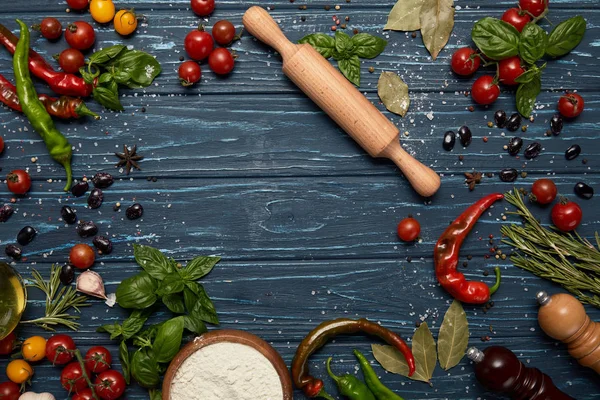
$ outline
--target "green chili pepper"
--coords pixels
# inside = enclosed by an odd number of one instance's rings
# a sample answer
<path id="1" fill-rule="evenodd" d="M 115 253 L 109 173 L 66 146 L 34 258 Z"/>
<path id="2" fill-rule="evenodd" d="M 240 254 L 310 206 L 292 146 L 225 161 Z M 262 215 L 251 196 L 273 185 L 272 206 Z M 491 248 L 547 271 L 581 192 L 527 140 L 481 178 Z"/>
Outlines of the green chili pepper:
<path id="1" fill-rule="evenodd" d="M 336 383 L 341 394 L 347 397 L 351 400 L 376 400 L 373 394 L 366 384 L 361 381 L 355 376 L 348 374 L 341 376 L 336 376 L 331 370 L 330 365 L 332 358 L 330 357 L 327 361 L 326 367 L 329 375 Z"/>
<path id="2" fill-rule="evenodd" d="M 358 360 L 360 364 L 366 383 L 368 387 L 375 396 L 377 400 L 403 400 L 403 398 L 396 394 L 384 385 L 382 384 L 377 375 L 371 366 L 368 361 L 358 350 L 354 350 L 354 353 Z"/>
<path id="3" fill-rule="evenodd" d="M 17 94 L 24 113 L 37 133 L 41 136 L 52 158 L 63 166 L 66 171 L 67 182 L 64 190 L 67 191 L 71 188 L 72 178 L 71 161 L 72 153 L 72 149 L 71 145 L 68 141 L 58 130 L 55 126 L 43 103 L 39 99 L 29 72 L 28 62 L 30 42 L 30 36 L 28 28 L 22 21 L 16 20 L 20 27 L 20 37 L 14 55 L 13 63 L 16 82 Z"/>

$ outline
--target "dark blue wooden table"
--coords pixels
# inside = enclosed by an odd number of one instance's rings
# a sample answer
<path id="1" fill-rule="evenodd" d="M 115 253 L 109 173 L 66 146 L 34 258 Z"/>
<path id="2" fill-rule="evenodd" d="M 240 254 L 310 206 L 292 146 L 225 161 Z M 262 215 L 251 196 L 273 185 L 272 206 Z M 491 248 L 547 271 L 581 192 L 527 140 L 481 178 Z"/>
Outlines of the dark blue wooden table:
<path id="1" fill-rule="evenodd" d="M 281 353 L 288 365 L 301 338 L 321 321 L 339 317 L 367 317 L 411 338 L 416 321 L 427 321 L 435 336 L 451 299 L 439 286 L 433 272 L 432 246 L 449 222 L 482 195 L 513 188 L 496 177 L 500 169 L 511 166 L 528 174 L 515 183 L 526 188 L 537 178 L 551 176 L 565 196 L 573 198 L 573 184 L 582 180 L 600 190 L 599 157 L 600 65 L 600 4 L 595 0 L 551 1 L 550 19 L 554 22 L 582 13 L 588 20 L 588 30 L 581 45 L 567 57 L 548 63 L 534 121 L 522 135 L 526 142 L 541 141 L 544 151 L 533 161 L 508 156 L 502 149 L 508 138 L 500 129 L 486 127 L 498 107 L 514 113 L 514 93 L 505 90 L 494 107 L 468 110 L 472 100 L 464 95 L 471 81 L 453 77 L 447 62 L 454 49 L 468 44 L 472 22 L 487 15 L 499 17 L 514 1 L 456 1 L 456 24 L 451 39 L 437 61 L 432 61 L 418 36 L 381 30 L 394 0 L 339 1 L 340 11 L 330 1 L 258 1 L 218 0 L 217 10 L 209 20 L 200 21 L 189 9 L 189 0 L 134 0 L 116 3 L 148 16 L 131 38 L 120 38 L 110 26 L 97 26 L 96 50 L 120 42 L 155 54 L 164 68 L 154 85 L 144 90 L 123 91 L 124 113 L 107 112 L 90 99 L 89 103 L 104 119 L 56 123 L 75 147 L 74 169 L 77 179 L 107 170 L 119 179 L 105 194 L 105 204 L 98 210 L 86 209 L 86 197 L 76 198 L 62 192 L 63 170 L 50 160 L 44 146 L 22 115 L 0 109 L 0 133 L 8 146 L 0 160 L 3 171 L 27 167 L 35 182 L 30 193 L 16 203 L 17 213 L 0 228 L 1 245 L 12 242 L 25 223 L 36 227 L 40 235 L 25 249 L 26 258 L 15 266 L 26 277 L 33 267 L 47 274 L 51 263 L 65 263 L 71 245 L 81 241 L 72 227 L 59 221 L 61 205 L 74 205 L 81 219 L 94 221 L 116 244 L 114 253 L 98 259 L 93 269 L 104 276 L 108 292 L 113 292 L 121 280 L 139 271 L 132 258 L 132 243 L 154 245 L 182 262 L 198 255 L 220 255 L 224 259 L 203 282 L 217 307 L 222 327 L 246 330 L 263 337 Z M 350 17 L 349 28 L 384 36 L 390 42 L 381 57 L 363 62 L 361 91 L 381 109 L 375 90 L 380 71 L 389 70 L 399 73 L 410 87 L 412 104 L 406 118 L 388 115 L 401 128 L 403 146 L 442 175 L 442 189 L 428 201 L 415 194 L 390 161 L 370 159 L 362 150 L 282 75 L 279 55 L 247 35 L 233 46 L 239 56 L 233 75 L 219 79 L 205 67 L 201 85 L 185 89 L 178 84 L 177 71 L 186 33 L 202 21 L 210 28 L 218 19 L 228 19 L 240 26 L 243 12 L 251 5 L 267 5 L 292 41 L 310 32 L 329 32 L 333 15 Z M 538 327 L 535 294 L 540 289 L 558 293 L 562 289 L 516 268 L 508 261 L 483 258 L 489 252 L 488 235 L 498 238 L 504 215 L 511 208 L 503 201 L 484 215 L 462 249 L 462 258 L 474 256 L 464 271 L 469 279 L 484 279 L 482 272 L 501 266 L 504 283 L 494 298 L 495 306 L 485 314 L 481 307 L 466 306 L 471 332 L 470 344 L 483 348 L 492 344 L 508 346 L 528 365 L 543 368 L 565 392 L 580 400 L 600 398 L 600 379 L 570 358 L 564 346 L 545 336 Z M 387 373 L 376 367 L 384 382 L 408 399 L 497 399 L 474 380 L 471 363 L 466 360 L 447 373 L 437 367 L 431 386 Z M 15 31 L 17 16 L 30 25 L 52 15 L 65 23 L 82 19 L 92 22 L 89 14 L 66 13 L 63 0 L 2 1 L 0 21 Z M 97 343 L 117 348 L 97 326 L 126 316 L 126 311 L 97 301 L 81 314 L 82 329 L 74 335 L 83 350 Z M 324 376 L 324 360 L 333 354 L 338 372 L 355 370 L 353 347 L 369 354 L 371 339 L 344 336 L 312 357 L 311 366 L 317 375 Z M 567 123 L 560 137 L 543 136 L 561 91 L 578 89 L 586 99 L 586 110 L 576 121 Z M 422 222 L 422 241 L 412 244 L 399 243 L 395 233 L 397 221 L 411 213 Z M 447 152 L 441 146 L 442 133 L 468 124 L 475 136 L 471 147 Z M 57 369 L 47 364 L 37 366 L 32 389 L 63 395 Z M 123 145 L 137 145 L 144 158 L 140 170 L 127 176 L 113 166 Z M 579 233 L 590 237 L 599 225 L 598 197 L 589 201 L 579 200 L 585 216 Z M 67 46 L 63 40 L 52 44 L 34 34 L 32 46 L 48 58 Z M 463 172 L 474 170 L 493 174 L 469 193 L 464 183 Z M 123 210 L 136 200 L 146 208 L 143 220 L 127 221 Z M 42 299 L 31 289 L 27 317 L 42 315 Z M 10 55 L 0 49 L 0 73 L 12 78 Z M 579 158 L 567 162 L 562 153 L 575 142 L 584 150 Z M 148 393 L 134 386 L 127 391 L 127 398 L 146 398 Z M 544 222 L 549 221 L 549 208 L 533 208 Z M 43 333 L 37 328 L 20 329 L 21 337 Z M 600 321 L 600 310 L 586 307 L 592 318 Z M 124 205 L 119 212 L 112 211 L 116 201 Z M 12 196 L 2 188 L 3 203 Z M 480 339 L 488 334 L 492 339 L 485 344 Z"/>

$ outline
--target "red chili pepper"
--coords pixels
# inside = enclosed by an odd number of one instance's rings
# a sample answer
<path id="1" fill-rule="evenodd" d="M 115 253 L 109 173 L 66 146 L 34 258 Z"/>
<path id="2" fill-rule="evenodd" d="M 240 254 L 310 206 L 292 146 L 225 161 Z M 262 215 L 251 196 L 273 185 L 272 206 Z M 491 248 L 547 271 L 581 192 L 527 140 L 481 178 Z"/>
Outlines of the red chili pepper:
<path id="1" fill-rule="evenodd" d="M 500 284 L 500 270 L 496 267 L 496 283 L 491 289 L 484 282 L 467 281 L 463 273 L 457 271 L 457 267 L 461 245 L 483 212 L 495 202 L 503 198 L 503 194 L 493 193 L 479 200 L 464 211 L 445 231 L 440 237 L 434 249 L 434 257 L 436 276 L 442 287 L 458 300 L 465 303 L 478 304 L 486 303 L 490 297 L 498 288 Z"/>
<path id="2" fill-rule="evenodd" d="M 79 118 L 83 116 L 91 116 L 97 119 L 101 119 L 98 115 L 89 110 L 82 99 L 65 96 L 58 98 L 51 97 L 44 94 L 39 94 L 38 98 L 44 105 L 47 111 L 50 115 L 58 118 L 67 119 Z M 10 81 L 0 74 L 0 101 L 12 109 L 17 111 L 22 112 L 22 108 L 17 95 L 15 86 Z"/>
<path id="3" fill-rule="evenodd" d="M 73 74 L 69 74 L 62 72 L 55 71 L 53 67 L 37 52 L 30 50 L 29 55 L 29 70 L 37 77 L 45 81 L 55 93 L 66 96 L 81 97 L 86 97 L 90 96 L 97 81 L 94 82 L 94 85 L 85 83 L 84 79 Z M 19 38 L 4 26 L 0 24 L 0 42 L 7 48 L 10 53 L 14 55 Z"/>

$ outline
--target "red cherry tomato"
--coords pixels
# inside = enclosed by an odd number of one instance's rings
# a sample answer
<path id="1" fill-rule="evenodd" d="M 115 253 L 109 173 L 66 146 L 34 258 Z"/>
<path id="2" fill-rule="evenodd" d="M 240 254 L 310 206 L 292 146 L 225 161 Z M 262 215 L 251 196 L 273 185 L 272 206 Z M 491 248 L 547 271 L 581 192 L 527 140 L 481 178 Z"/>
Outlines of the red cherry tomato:
<path id="1" fill-rule="evenodd" d="M 575 230 L 579 225 L 582 219 L 582 211 L 579 205 L 573 202 L 569 201 L 563 199 L 552 207 L 551 218 L 554 225 L 560 230 L 564 232 L 569 232 Z"/>
<path id="2" fill-rule="evenodd" d="M 499 65 L 498 69 L 499 77 L 500 82 L 507 85 L 517 85 L 516 79 L 525 72 L 525 71 L 521 65 L 521 61 L 518 56 L 514 56 L 503 60 L 499 61 Z"/>
<path id="3" fill-rule="evenodd" d="M 479 104 L 486 105 L 492 104 L 499 97 L 500 91 L 499 86 L 494 81 L 494 77 L 489 75 L 485 75 L 480 77 L 474 82 L 471 90 L 471 94 L 474 101 Z"/>
<path id="4" fill-rule="evenodd" d="M 530 198 L 538 203 L 543 205 L 551 203 L 556 198 L 557 192 L 557 188 L 553 181 L 549 179 L 543 178 L 535 181 L 532 186 L 531 192 L 532 196 Z"/>
<path id="5" fill-rule="evenodd" d="M 80 391 L 74 395 L 72 396 L 71 400 L 93 400 L 93 394 L 91 390 L 92 389 L 87 388 Z"/>
<path id="6" fill-rule="evenodd" d="M 235 37 L 236 33 L 235 27 L 230 21 L 224 20 L 220 20 L 215 23 L 212 30 L 212 35 L 214 39 L 218 44 L 222 45 L 226 45 L 232 42 Z"/>
<path id="7" fill-rule="evenodd" d="M 420 233 L 421 227 L 418 221 L 412 217 L 408 217 L 400 221 L 397 227 L 397 231 L 399 238 L 403 241 L 407 242 L 411 242 L 417 239 Z"/>
<path id="8" fill-rule="evenodd" d="M 205 17 L 209 15 L 214 11 L 215 5 L 215 0 L 191 0 L 191 7 L 194 13 L 201 17 Z"/>
<path id="9" fill-rule="evenodd" d="M 70 251 L 69 256 L 70 263 L 74 266 L 79 269 L 87 269 L 91 267 L 95 261 L 95 252 L 89 245 L 85 244 L 77 244 L 72 247 Z"/>
<path id="10" fill-rule="evenodd" d="M 115 400 L 122 396 L 126 387 L 126 383 L 121 373 L 115 370 L 109 370 L 99 374 L 94 382 L 96 394 L 103 400 Z"/>
<path id="11" fill-rule="evenodd" d="M 66 0 L 67 4 L 71 9 L 76 10 L 82 10 L 87 8 L 89 3 L 89 0 Z"/>
<path id="12" fill-rule="evenodd" d="M 70 336 L 63 334 L 57 334 L 48 339 L 46 346 L 46 357 L 53 365 L 62 365 L 66 364 L 72 360 L 74 356 L 73 352 L 76 348 L 74 341 Z"/>
<path id="13" fill-rule="evenodd" d="M 457 50 L 453 55 L 451 61 L 451 67 L 454 72 L 459 75 L 463 76 L 467 76 L 471 75 L 479 68 L 481 60 L 477 55 L 476 51 L 469 47 L 465 47 Z"/>
<path id="14" fill-rule="evenodd" d="M 234 66 L 234 59 L 230 51 L 224 48 L 216 48 L 210 55 L 208 60 L 210 69 L 217 74 L 222 75 L 228 74 L 233 70 Z"/>
<path id="15" fill-rule="evenodd" d="M 0 341 L 0 355 L 5 356 L 3 355 L 8 355 L 12 353 L 16 346 L 16 336 L 14 332 L 11 332 L 10 334 Z"/>
<path id="16" fill-rule="evenodd" d="M 512 25 L 520 32 L 522 31 L 526 24 L 531 21 L 531 17 L 527 13 L 523 11 L 518 8 L 510 8 L 502 16 L 501 20 L 506 22 Z"/>
<path id="17" fill-rule="evenodd" d="M 8 188 L 12 193 L 21 195 L 27 193 L 31 186 L 31 178 L 29 174 L 24 170 L 14 170 L 7 175 L 7 184 Z"/>
<path id="18" fill-rule="evenodd" d="M 186 61 L 181 64 L 178 70 L 178 73 L 180 81 L 183 86 L 190 86 L 199 81 L 201 77 L 201 69 L 198 63 L 194 61 Z"/>
<path id="19" fill-rule="evenodd" d="M 100 373 L 105 371 L 109 369 L 112 361 L 112 358 L 109 350 L 102 346 L 95 346 L 90 348 L 87 352 L 85 356 L 85 363 L 86 369 L 90 370 L 94 373 Z"/>
<path id="20" fill-rule="evenodd" d="M 85 65 L 85 61 L 84 56 L 79 50 L 73 48 L 69 48 L 64 50 L 60 53 L 58 61 L 60 66 L 64 72 L 73 74 L 79 72 L 79 69 Z"/>
<path id="21" fill-rule="evenodd" d="M 95 40 L 95 32 L 93 28 L 89 23 L 82 21 L 78 21 L 71 24 L 69 24 L 65 32 L 65 38 L 68 44 L 73 48 L 80 50 L 85 50 L 90 48 L 94 44 Z"/>
<path id="22" fill-rule="evenodd" d="M 4 150 L 4 140 L 1 136 L 0 139 L 0 155 Z"/>
<path id="23" fill-rule="evenodd" d="M 584 100 L 579 94 L 575 93 L 568 93 L 562 96 L 561 96 L 558 102 L 558 109 L 560 113 L 563 117 L 569 118 L 573 118 L 581 114 L 583 110 L 585 105 Z"/>
<path id="24" fill-rule="evenodd" d="M 77 361 L 73 361 L 64 367 L 61 373 L 60 380 L 62 387 L 70 393 L 74 393 L 84 389 L 88 386 L 83 374 L 83 371 L 79 362 Z M 90 371 L 86 370 L 89 378 Z"/>
<path id="25" fill-rule="evenodd" d="M 0 399 L 5 400 L 18 400 L 21 395 L 20 389 L 20 385 L 10 381 L 0 383 Z"/>
<path id="26" fill-rule="evenodd" d="M 48 17 L 43 19 L 40 24 L 40 31 L 43 37 L 49 40 L 55 40 L 59 38 L 62 34 L 62 24 L 57 19 L 52 17 Z"/>
<path id="27" fill-rule="evenodd" d="M 212 37 L 209 33 L 199 29 L 187 33 L 184 42 L 184 47 L 188 55 L 194 60 L 198 61 L 203 60 L 208 57 L 213 50 L 214 46 L 214 42 Z"/>
<path id="28" fill-rule="evenodd" d="M 545 10 L 548 6 L 548 0 L 519 0 L 519 6 L 521 9 L 530 13 L 535 17 L 539 17 Z"/>

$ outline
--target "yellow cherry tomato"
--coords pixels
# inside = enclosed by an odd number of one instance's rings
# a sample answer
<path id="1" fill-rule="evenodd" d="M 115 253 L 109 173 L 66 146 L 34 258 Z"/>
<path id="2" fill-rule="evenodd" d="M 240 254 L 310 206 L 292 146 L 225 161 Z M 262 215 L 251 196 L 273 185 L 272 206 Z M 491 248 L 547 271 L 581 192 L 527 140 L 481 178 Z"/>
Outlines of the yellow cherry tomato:
<path id="1" fill-rule="evenodd" d="M 33 336 L 24 341 L 22 345 L 22 353 L 23 357 L 26 361 L 33 362 L 39 361 L 45 358 L 46 350 L 46 339 L 40 336 Z"/>
<path id="2" fill-rule="evenodd" d="M 124 36 L 130 35 L 132 33 L 136 30 L 138 22 L 137 17 L 133 10 L 121 10 L 116 13 L 114 20 L 114 25 L 116 32 Z"/>
<path id="3" fill-rule="evenodd" d="M 113 18 L 115 15 L 115 6 L 112 0 L 91 0 L 89 7 L 92 17 L 96 22 L 101 23 L 107 23 L 113 20 Z"/>
<path id="4" fill-rule="evenodd" d="M 21 384 L 28 381 L 32 377 L 34 373 L 33 369 L 26 361 L 19 359 L 11 361 L 7 366 L 6 371 L 7 377 L 13 382 L 17 384 Z"/>

